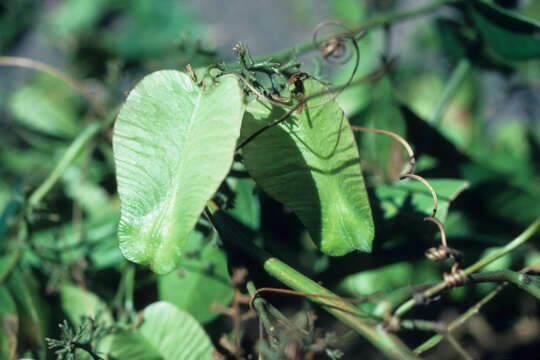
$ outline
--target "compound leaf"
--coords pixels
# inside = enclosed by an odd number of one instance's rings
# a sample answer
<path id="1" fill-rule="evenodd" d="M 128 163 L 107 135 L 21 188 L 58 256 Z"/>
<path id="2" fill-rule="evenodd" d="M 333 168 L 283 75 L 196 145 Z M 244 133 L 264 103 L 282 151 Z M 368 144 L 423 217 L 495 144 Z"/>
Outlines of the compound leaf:
<path id="1" fill-rule="evenodd" d="M 155 272 L 162 274 L 170 272 L 176 268 L 188 236 L 193 229 L 207 201 L 211 198 L 230 169 L 244 111 L 243 97 L 236 78 L 231 75 L 221 76 L 213 86 L 203 88 L 194 83 L 189 76 L 178 71 L 164 70 L 148 75 L 132 90 L 121 110 L 116 121 L 113 142 L 119 195 L 121 202 L 121 217 L 118 230 L 120 249 L 126 258 L 139 264 L 150 264 Z"/>

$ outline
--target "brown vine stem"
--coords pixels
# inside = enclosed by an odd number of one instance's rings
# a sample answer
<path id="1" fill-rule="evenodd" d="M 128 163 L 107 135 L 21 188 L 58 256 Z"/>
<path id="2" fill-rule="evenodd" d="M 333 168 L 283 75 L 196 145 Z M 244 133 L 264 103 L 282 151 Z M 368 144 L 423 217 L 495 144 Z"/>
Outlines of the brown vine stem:
<path id="1" fill-rule="evenodd" d="M 462 271 L 468 276 L 483 268 L 499 258 L 509 253 L 529 240 L 540 228 L 540 218 L 539 218 L 531 224 L 518 236 L 508 244 L 498 249 L 488 256 L 479 260 Z M 417 298 L 413 297 L 400 306 L 395 312 L 396 316 L 400 317 L 409 311 L 420 302 Z M 447 288 L 447 283 L 443 281 L 424 291 L 422 294 L 421 298 L 429 298 L 439 293 Z"/>
<path id="2" fill-rule="evenodd" d="M 505 288 L 509 285 L 509 282 L 504 282 L 489 293 L 471 308 L 454 320 L 447 326 L 446 331 L 449 333 L 458 327 L 462 325 L 473 316 L 479 313 L 481 307 L 491 300 Z M 417 347 L 414 351 L 416 354 L 420 354 L 434 347 L 444 339 L 444 334 L 438 334 L 433 336 Z M 525 274 L 526 272 L 531 270 L 530 268 L 526 268 L 520 271 L 521 274 Z"/>
<path id="3" fill-rule="evenodd" d="M 437 211 L 438 207 L 438 201 L 437 196 L 432 186 L 422 177 L 418 175 L 412 174 L 405 174 L 400 177 L 401 178 L 410 178 L 418 181 L 425 185 L 431 193 L 432 196 L 434 201 L 434 205 L 432 213 L 429 217 L 434 217 Z"/>
<path id="4" fill-rule="evenodd" d="M 447 240 L 445 230 L 443 225 L 440 221 L 435 218 L 431 216 L 432 217 L 427 217 L 423 220 L 425 221 L 429 221 L 435 223 L 438 228 L 440 232 L 441 236 L 441 240 L 442 246 L 447 247 Z"/>
<path id="5" fill-rule="evenodd" d="M 0 56 L 0 66 L 10 66 L 28 68 L 44 72 L 53 76 L 61 80 L 74 89 L 88 101 L 99 116 L 105 116 L 106 114 L 105 108 L 101 105 L 89 91 L 77 81 L 65 73 L 49 65 L 39 61 L 27 58 L 20 57 Z"/>

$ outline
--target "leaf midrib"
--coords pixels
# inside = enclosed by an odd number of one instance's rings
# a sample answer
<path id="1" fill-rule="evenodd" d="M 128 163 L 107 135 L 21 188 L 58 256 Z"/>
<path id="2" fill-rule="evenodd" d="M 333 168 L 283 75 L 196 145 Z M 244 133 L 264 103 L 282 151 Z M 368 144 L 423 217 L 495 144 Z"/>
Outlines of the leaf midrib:
<path id="1" fill-rule="evenodd" d="M 200 88 L 188 125 L 188 129 L 185 133 L 181 155 L 179 158 L 179 163 L 175 167 L 177 170 L 173 179 L 171 182 L 172 185 L 169 191 L 167 191 L 165 198 L 166 206 L 163 212 L 164 215 L 159 217 L 159 224 L 157 224 L 158 228 L 162 230 L 163 221 L 164 221 L 170 217 L 171 208 L 175 207 L 172 205 L 176 203 L 176 198 L 178 194 L 180 186 L 179 185 L 179 179 L 182 174 L 181 169 L 183 169 L 185 163 L 186 155 L 188 151 L 190 143 L 189 139 L 191 138 L 190 134 L 192 130 L 196 115 L 199 109 L 203 92 Z M 154 253 L 160 251 L 166 242 L 162 240 Z M 161 238 L 161 231 L 160 236 Z"/>

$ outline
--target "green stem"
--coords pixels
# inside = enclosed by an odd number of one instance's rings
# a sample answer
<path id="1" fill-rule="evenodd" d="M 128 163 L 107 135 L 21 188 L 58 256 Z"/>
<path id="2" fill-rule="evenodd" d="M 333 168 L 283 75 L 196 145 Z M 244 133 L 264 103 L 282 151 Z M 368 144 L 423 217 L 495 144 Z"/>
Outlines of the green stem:
<path id="1" fill-rule="evenodd" d="M 132 311 L 134 307 L 133 304 L 134 285 L 135 281 L 135 267 L 130 263 L 125 271 L 125 301 L 124 305 L 127 312 Z"/>
<path id="2" fill-rule="evenodd" d="M 528 226 L 526 230 L 508 244 L 498 249 L 489 256 L 481 259 L 472 265 L 468 267 L 465 271 L 468 275 L 481 269 L 490 264 L 501 257 L 511 252 L 529 240 L 540 228 L 540 218 L 537 218 L 532 224 Z"/>
<path id="3" fill-rule="evenodd" d="M 448 325 L 447 330 L 449 332 L 460 326 L 473 316 L 477 314 L 482 306 L 488 302 L 504 289 L 507 285 L 507 283 L 503 283 L 489 293 L 471 308 L 454 320 Z M 414 352 L 419 355 L 424 352 L 434 347 L 444 339 L 444 335 L 438 334 L 427 340 L 416 348 Z"/>
<path id="4" fill-rule="evenodd" d="M 272 322 L 269 317 L 265 305 L 266 305 L 265 300 L 259 296 L 253 300 L 253 305 L 259 317 L 262 322 L 268 336 L 270 346 L 274 348 L 277 345 L 275 332 L 276 328 L 272 324 Z M 255 294 L 256 290 L 255 285 L 250 280 L 246 285 L 249 294 L 252 296 Z"/>
<path id="5" fill-rule="evenodd" d="M 505 269 L 505 270 L 485 272 L 472 274 L 469 277 L 470 280 L 477 283 L 482 282 L 508 282 L 513 284 L 540 300 L 540 277 L 526 274 L 526 273 L 510 271 Z"/>
<path id="6" fill-rule="evenodd" d="M 251 258 L 259 263 L 269 275 L 277 279 L 296 291 L 319 295 L 317 296 L 306 296 L 311 300 L 319 304 L 327 311 L 344 323 L 350 326 L 390 358 L 395 359 L 416 359 L 414 353 L 394 335 L 385 331 L 381 325 L 375 326 L 360 316 L 365 316 L 358 308 L 344 301 L 338 296 L 300 273 L 278 259 L 270 255 L 263 250 L 254 246 L 224 213 L 215 207 L 211 207 L 206 213 L 208 217 L 222 238 L 244 250 Z"/>
<path id="7" fill-rule="evenodd" d="M 440 0 L 426 6 L 401 12 L 379 15 L 370 20 L 369 20 L 358 26 L 356 26 L 351 30 L 355 34 L 365 30 L 405 20 L 424 14 L 429 13 L 436 10 L 442 6 L 463 1 L 461 0 Z M 317 43 L 307 42 L 291 48 L 278 51 L 259 59 L 259 58 L 255 61 L 259 61 L 265 58 L 271 58 L 277 61 L 282 61 L 299 54 L 313 50 L 319 46 L 326 38 Z"/>
<path id="8" fill-rule="evenodd" d="M 299 327 L 293 322 L 288 318 L 280 311 L 270 303 L 267 300 L 262 303 L 266 312 L 266 313 L 273 316 L 277 320 L 281 321 L 285 326 L 296 331 L 301 335 L 305 335 L 301 328 Z M 256 289 L 253 284 L 252 288 L 249 287 L 251 282 L 247 284 L 248 286 L 248 292 L 252 295 L 255 293 Z M 254 301 L 254 307 L 258 299 L 262 299 L 260 295 Z"/>
<path id="9" fill-rule="evenodd" d="M 444 326 L 442 323 L 438 322 L 420 319 L 407 319 L 400 321 L 400 325 L 403 329 L 416 330 L 434 332 L 440 332 L 444 331 Z"/>
<path id="10" fill-rule="evenodd" d="M 498 249 L 489 256 L 486 257 L 479 260 L 464 270 L 465 274 L 469 275 L 483 268 L 503 256 L 509 253 L 527 241 L 537 232 L 540 227 L 540 217 L 534 222 L 528 226 L 526 230 L 505 246 Z M 417 305 L 417 301 L 413 298 L 411 298 L 397 309 L 395 313 L 398 317 L 400 317 Z M 441 282 L 428 289 L 423 293 L 423 297 L 427 298 L 431 297 L 447 288 L 446 282 Z"/>
<path id="11" fill-rule="evenodd" d="M 76 158 L 90 141 L 104 128 L 110 125 L 114 120 L 115 116 L 110 116 L 102 122 L 95 122 L 86 127 L 74 140 L 70 145 L 57 165 L 49 175 L 30 196 L 28 206 L 32 209 L 39 205 L 43 198 L 59 180 L 67 168 Z"/>
<path id="12" fill-rule="evenodd" d="M 94 352 L 90 343 L 85 343 L 73 342 L 74 347 L 77 348 L 81 349 L 88 353 L 92 358 L 94 360 L 104 360 Z"/>
<path id="13" fill-rule="evenodd" d="M 460 354 L 463 359 L 468 360 L 474 360 L 465 350 L 457 340 L 450 334 L 448 334 L 447 339 L 447 340 L 454 349 Z"/>
<path id="14" fill-rule="evenodd" d="M 442 122 L 443 116 L 446 109 L 451 99 L 452 99 L 469 72 L 471 65 L 467 58 L 463 57 L 455 68 L 437 104 L 434 116 L 432 122 L 435 127 L 439 128 Z"/>

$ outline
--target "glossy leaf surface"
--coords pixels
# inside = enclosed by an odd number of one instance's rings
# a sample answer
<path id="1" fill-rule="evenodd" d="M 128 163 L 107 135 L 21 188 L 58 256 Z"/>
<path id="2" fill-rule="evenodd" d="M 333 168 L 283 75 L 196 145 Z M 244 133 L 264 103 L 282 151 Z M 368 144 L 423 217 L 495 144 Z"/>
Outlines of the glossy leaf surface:
<path id="1" fill-rule="evenodd" d="M 262 133 L 242 149 L 246 167 L 251 176 L 261 188 L 271 196 L 293 210 L 307 228 L 313 240 L 324 253 L 333 256 L 340 256 L 355 250 L 370 252 L 374 233 L 371 211 L 363 180 L 356 143 L 347 118 L 337 104 L 333 101 L 322 106 L 309 109 L 309 105 L 316 105 L 328 99 L 328 94 L 309 101 L 301 114 L 292 114 L 290 118 Z M 241 137 L 245 138 L 283 114 L 283 110 L 258 101 L 250 104 L 244 118 Z M 308 80 L 304 83 L 306 96 L 324 91 L 326 87 L 314 80 Z"/>
<path id="2" fill-rule="evenodd" d="M 121 251 L 127 259 L 142 264 L 150 264 L 155 272 L 162 274 L 170 272 L 176 268 L 188 235 L 193 229 L 206 203 L 215 192 L 230 168 L 244 110 L 242 94 L 236 79 L 232 75 L 220 77 L 208 90 L 198 86 L 186 75 L 176 71 L 166 70 L 154 73 L 144 78 L 131 92 L 117 118 L 113 142 L 117 174 L 118 190 L 121 202 L 121 218 L 118 232 Z"/>

